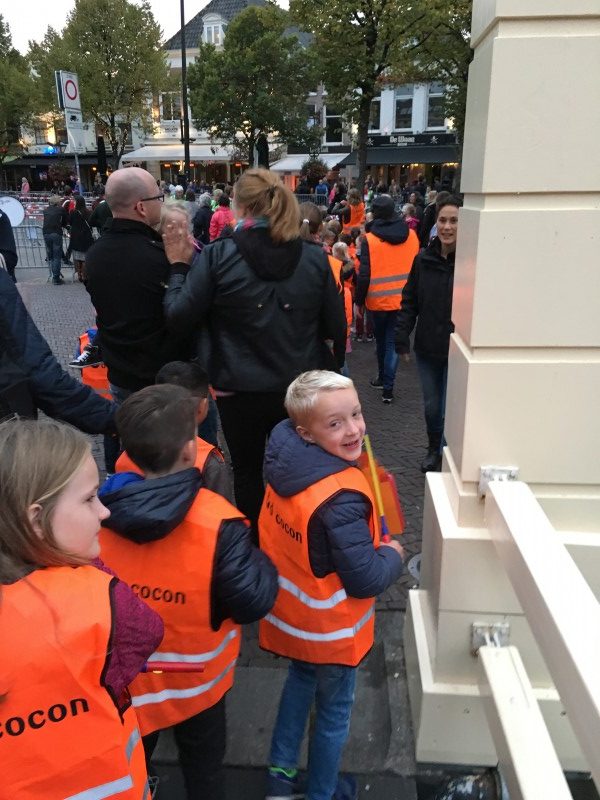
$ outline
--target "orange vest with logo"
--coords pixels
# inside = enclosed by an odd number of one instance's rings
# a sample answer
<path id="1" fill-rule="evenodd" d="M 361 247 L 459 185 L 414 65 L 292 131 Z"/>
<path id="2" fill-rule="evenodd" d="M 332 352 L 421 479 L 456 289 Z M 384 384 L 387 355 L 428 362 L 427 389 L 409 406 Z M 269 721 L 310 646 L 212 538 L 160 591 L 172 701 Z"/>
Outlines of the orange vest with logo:
<path id="1" fill-rule="evenodd" d="M 92 566 L 70 567 L 64 566 L 37 570 L 13 584 L 3 586 L 0 607 L 0 640 L 3 646 L 0 661 L 0 800 L 62 800 L 66 798 L 115 798 L 119 800 L 141 800 L 149 795 L 143 748 L 135 714 L 127 698 L 124 711 L 120 711 L 104 684 L 105 668 L 111 640 L 112 617 L 109 587 L 114 578 Z"/>
<path id="2" fill-rule="evenodd" d="M 316 510 L 341 491 L 355 491 L 365 496 L 372 507 L 369 522 L 375 547 L 379 547 L 380 537 L 379 521 L 374 512 L 375 502 L 366 478 L 357 467 L 349 467 L 342 472 L 318 481 L 292 497 L 281 497 L 268 484 L 259 520 L 260 547 L 273 561 L 279 573 L 279 590 L 274 608 L 259 624 L 259 643 L 262 648 L 283 656 L 312 663 L 329 663 L 356 666 L 372 647 L 374 636 L 374 598 L 362 599 L 348 597 L 336 572 L 322 578 L 315 577 L 309 564 L 308 531 L 311 518 Z"/>
<path id="3" fill-rule="evenodd" d="M 196 436 L 197 448 L 197 452 L 194 466 L 202 472 L 209 456 L 213 453 L 222 461 L 223 457 L 218 447 L 217 447 Z M 116 462 L 115 467 L 115 472 L 133 472 L 140 475 L 144 473 L 131 459 L 125 450 L 119 457 Z"/>
<path id="4" fill-rule="evenodd" d="M 224 621 L 217 632 L 210 625 L 210 596 L 213 566 L 219 529 L 224 520 L 243 519 L 242 514 L 222 497 L 206 489 L 201 488 L 183 522 L 163 539 L 138 545 L 105 528 L 100 532 L 101 558 L 150 606 L 163 618 L 166 633 L 159 649 L 147 660 L 150 668 L 153 661 L 195 664 L 204 668 L 203 672 L 140 674 L 130 686 L 132 700 L 143 735 L 171 726 L 193 716 L 217 703 L 233 685 L 234 669 L 240 646 L 240 627 L 231 620 Z"/>
<path id="5" fill-rule="evenodd" d="M 419 241 L 414 231 L 410 229 L 407 240 L 403 244 L 393 245 L 380 239 L 372 233 L 366 234 L 369 249 L 370 271 L 370 282 L 365 304 L 368 309 L 374 311 L 400 310 L 402 290 L 409 276 L 413 261 L 419 250 Z"/>
<path id="6" fill-rule="evenodd" d="M 328 253 L 328 258 L 329 262 L 334 278 L 337 287 L 340 294 L 342 290 L 342 281 L 341 277 L 342 263 L 340 260 L 329 254 Z"/>
<path id="7" fill-rule="evenodd" d="M 82 382 L 92 388 L 108 400 L 112 399 L 109 385 L 107 369 L 105 365 L 100 365 L 91 367 L 84 367 L 81 371 Z M 87 332 L 79 336 L 80 352 L 89 344 L 89 337 Z"/>
<path id="8" fill-rule="evenodd" d="M 360 203 L 356 205 L 349 204 L 350 214 L 350 218 L 349 222 L 343 225 L 343 233 L 350 233 L 353 228 L 359 228 L 365 223 L 365 207 L 364 203 Z"/>

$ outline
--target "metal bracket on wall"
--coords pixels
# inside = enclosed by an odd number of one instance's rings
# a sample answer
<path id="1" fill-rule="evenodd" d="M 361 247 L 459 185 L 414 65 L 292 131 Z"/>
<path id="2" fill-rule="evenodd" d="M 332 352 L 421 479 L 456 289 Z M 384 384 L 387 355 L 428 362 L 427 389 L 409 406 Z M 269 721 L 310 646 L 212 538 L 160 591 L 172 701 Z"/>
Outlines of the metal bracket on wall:
<path id="1" fill-rule="evenodd" d="M 514 466 L 504 466 L 488 465 L 480 467 L 480 475 L 478 487 L 478 495 L 480 499 L 485 497 L 489 483 L 494 480 L 503 481 L 514 481 L 518 480 L 519 472 L 519 468 Z"/>
<path id="2" fill-rule="evenodd" d="M 499 622 L 491 623 L 477 622 L 472 624 L 471 633 L 471 652 L 473 656 L 476 656 L 480 647 L 486 646 L 505 647 L 509 645 L 510 637 L 510 625 L 506 622 Z"/>

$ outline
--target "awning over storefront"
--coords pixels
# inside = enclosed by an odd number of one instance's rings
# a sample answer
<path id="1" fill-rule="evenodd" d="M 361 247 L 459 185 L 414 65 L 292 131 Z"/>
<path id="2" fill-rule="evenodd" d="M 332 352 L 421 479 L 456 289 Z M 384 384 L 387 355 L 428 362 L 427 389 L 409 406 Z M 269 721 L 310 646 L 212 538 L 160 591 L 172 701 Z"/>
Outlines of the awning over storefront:
<path id="1" fill-rule="evenodd" d="M 367 149 L 367 166 L 373 166 L 416 163 L 421 164 L 453 163 L 458 161 L 458 148 L 454 145 L 441 145 L 439 146 L 381 147 Z M 340 166 L 356 165 L 356 152 L 354 151 L 341 161 Z"/>
<path id="2" fill-rule="evenodd" d="M 292 155 L 288 155 L 269 166 L 272 171 L 282 172 L 299 173 L 303 164 L 309 159 L 309 154 L 296 154 Z M 330 169 L 334 168 L 348 154 L 342 153 L 325 153 L 317 155 L 319 159 L 325 162 Z"/>
<path id="3" fill-rule="evenodd" d="M 185 158 L 183 143 L 170 145 L 148 145 L 124 154 L 121 160 L 123 164 L 134 162 L 165 161 L 179 161 Z M 213 161 L 228 162 L 232 160 L 232 156 L 224 148 L 207 144 L 190 144 L 190 161 Z"/>
<path id="4" fill-rule="evenodd" d="M 46 167 L 51 164 L 58 164 L 61 162 L 72 162 L 74 165 L 74 154 L 70 153 L 66 153 L 59 155 L 53 155 L 35 154 L 28 156 L 21 156 L 9 162 L 5 159 L 4 166 L 17 167 L 27 167 L 31 168 L 42 167 Z M 89 154 L 79 155 L 79 165 L 96 165 L 98 161 L 97 154 Z"/>

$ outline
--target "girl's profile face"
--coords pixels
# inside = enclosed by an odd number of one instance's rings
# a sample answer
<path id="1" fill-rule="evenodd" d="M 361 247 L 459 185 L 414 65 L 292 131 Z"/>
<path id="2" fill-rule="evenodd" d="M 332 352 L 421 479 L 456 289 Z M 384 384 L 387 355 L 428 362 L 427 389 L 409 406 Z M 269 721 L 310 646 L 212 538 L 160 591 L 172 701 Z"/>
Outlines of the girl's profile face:
<path id="1" fill-rule="evenodd" d="M 68 554 L 88 560 L 98 557 L 100 550 L 98 535 L 102 521 L 110 515 L 109 511 L 100 501 L 97 495 L 99 481 L 97 467 L 90 452 L 69 481 L 58 498 L 51 521 L 52 532 L 58 548 Z"/>

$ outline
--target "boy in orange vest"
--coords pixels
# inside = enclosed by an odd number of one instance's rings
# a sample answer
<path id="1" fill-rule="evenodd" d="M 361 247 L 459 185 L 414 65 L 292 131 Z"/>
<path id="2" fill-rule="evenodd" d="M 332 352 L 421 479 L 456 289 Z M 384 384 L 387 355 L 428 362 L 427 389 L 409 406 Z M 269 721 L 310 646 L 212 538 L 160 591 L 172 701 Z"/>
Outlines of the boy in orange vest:
<path id="1" fill-rule="evenodd" d="M 196 418 L 198 430 L 196 441 L 196 458 L 194 466 L 203 474 L 203 486 L 233 502 L 233 492 L 229 469 L 219 448 L 202 438 L 210 407 L 209 386 L 208 376 L 205 370 L 196 362 L 173 361 L 166 364 L 156 374 L 156 384 L 174 384 L 187 389 L 197 402 Z M 124 450 L 117 460 L 114 472 L 121 473 L 133 472 L 139 475 L 141 471 Z"/>
<path id="2" fill-rule="evenodd" d="M 357 666 L 373 646 L 374 635 L 374 600 L 401 575 L 403 550 L 397 542 L 380 543 L 379 520 L 368 481 L 355 464 L 361 453 L 365 426 L 357 393 L 351 380 L 332 372 L 317 370 L 301 374 L 287 389 L 285 406 L 291 419 L 279 423 L 271 433 L 265 459 L 266 493 L 259 520 L 260 545 L 279 570 L 279 591 L 274 608 L 259 624 L 259 644 L 265 649 L 291 659 L 272 740 L 267 800 L 298 797 L 297 768 L 299 752 L 311 706 L 316 699 L 316 719 L 309 747 L 307 800 L 332 800 L 336 788 L 340 759 L 349 729 Z"/>
<path id="3" fill-rule="evenodd" d="M 102 529 L 100 540 L 103 561 L 163 618 L 166 633 L 159 649 L 148 659 L 149 665 L 170 662 L 191 671 L 142 674 L 129 686 L 149 762 L 161 730 L 172 726 L 179 751 L 179 759 L 189 800 L 214 800 L 223 796 L 221 769 L 226 740 L 225 695 L 232 684 L 240 643 L 240 625 L 261 619 L 272 607 L 277 593 L 277 574 L 269 558 L 253 546 L 248 521 L 226 499 L 204 488 L 202 475 L 195 465 L 197 400 L 183 387 L 166 384 L 147 387 L 130 396 L 116 412 L 117 428 L 129 455 L 144 473 L 115 490 L 115 475 L 101 489 L 102 502 L 111 512 L 110 524 Z"/>

